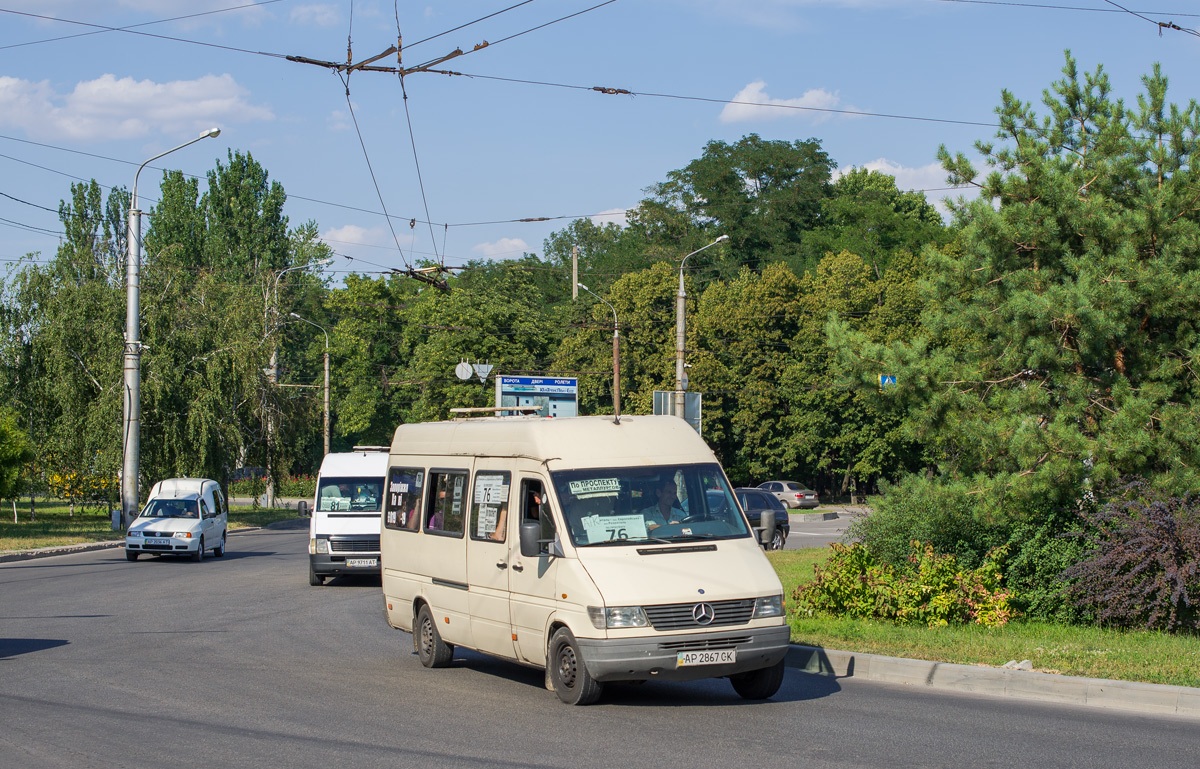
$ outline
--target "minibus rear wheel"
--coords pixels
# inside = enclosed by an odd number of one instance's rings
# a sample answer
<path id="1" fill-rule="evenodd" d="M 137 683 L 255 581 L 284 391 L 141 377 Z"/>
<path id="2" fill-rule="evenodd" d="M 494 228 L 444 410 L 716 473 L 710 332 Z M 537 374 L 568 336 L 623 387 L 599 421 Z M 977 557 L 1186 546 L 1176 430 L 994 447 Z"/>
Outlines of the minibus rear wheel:
<path id="1" fill-rule="evenodd" d="M 586 705 L 595 702 L 602 694 L 603 684 L 591 677 L 579 652 L 576 640 L 568 628 L 562 627 L 557 630 L 551 639 L 549 663 L 551 677 L 555 692 L 564 703 L 571 705 Z"/>
<path id="2" fill-rule="evenodd" d="M 430 668 L 448 667 L 453 657 L 453 646 L 446 643 L 440 638 L 432 613 L 427 605 L 422 605 L 417 617 L 415 638 L 419 659 L 424 666 Z"/>
<path id="3" fill-rule="evenodd" d="M 777 693 L 783 681 L 785 664 L 781 659 L 777 664 L 765 668 L 731 676 L 730 680 L 736 692 L 745 699 L 758 700 L 767 699 Z"/>

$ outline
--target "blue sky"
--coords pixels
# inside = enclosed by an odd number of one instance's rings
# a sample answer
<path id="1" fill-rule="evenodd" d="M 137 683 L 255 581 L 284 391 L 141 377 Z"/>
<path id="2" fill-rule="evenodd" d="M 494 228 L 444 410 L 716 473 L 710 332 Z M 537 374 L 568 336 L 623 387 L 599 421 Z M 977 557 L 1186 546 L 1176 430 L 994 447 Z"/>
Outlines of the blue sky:
<path id="1" fill-rule="evenodd" d="M 643 197 L 645 189 L 700 155 L 710 139 L 733 142 L 752 131 L 770 139 L 818 139 L 841 169 L 864 166 L 895 174 L 902 189 L 924 189 L 933 201 L 950 194 L 934 158 L 939 144 L 960 152 L 992 134 L 995 108 L 1003 88 L 1035 104 L 1063 67 L 1063 49 L 1071 49 L 1085 71 L 1103 63 L 1118 96 L 1134 101 L 1143 76 L 1159 61 L 1171 82 L 1170 100 L 1183 104 L 1198 95 L 1200 3 L 1174 0 L 1024 0 L 618 0 L 590 10 L 604 0 L 531 0 L 413 2 L 280 0 L 249 5 L 238 0 L 0 0 L 0 266 L 34 251 L 50 257 L 58 245 L 56 208 L 76 179 L 129 187 L 140 162 L 218 125 L 223 132 L 154 163 L 201 176 L 230 148 L 250 152 L 286 190 L 291 225 L 313 219 L 339 258 L 332 271 L 373 272 L 434 258 L 455 266 L 472 259 L 542 253 L 544 238 L 576 217 L 616 220 Z M 285 60 L 286 54 L 344 62 L 349 33 L 356 62 L 394 45 L 399 26 L 405 67 L 422 64 L 458 49 L 469 52 L 440 66 L 475 77 L 414 73 L 401 82 L 393 74 L 357 72 L 349 78 L 350 94 L 330 70 Z M 138 183 L 143 210 L 154 204 L 161 170 L 146 169 Z M 592 86 L 624 89 L 636 95 L 596 93 Z M 146 35 L 68 23 L 129 27 Z M 1159 32 L 1156 21 L 1172 21 L 1184 29 Z M 395 67 L 394 54 L 377 63 Z"/>

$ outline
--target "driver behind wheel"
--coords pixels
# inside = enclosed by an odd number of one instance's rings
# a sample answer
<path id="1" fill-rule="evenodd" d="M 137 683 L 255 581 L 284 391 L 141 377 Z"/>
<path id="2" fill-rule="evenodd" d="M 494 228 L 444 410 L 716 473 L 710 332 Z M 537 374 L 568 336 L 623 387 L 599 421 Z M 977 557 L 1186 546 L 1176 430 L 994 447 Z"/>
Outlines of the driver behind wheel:
<path id="1" fill-rule="evenodd" d="M 682 521 L 687 515 L 678 503 L 676 494 L 677 486 L 670 477 L 660 481 L 656 489 L 656 503 L 649 506 L 640 511 L 646 522 L 647 530 L 651 531 L 659 526 Z"/>

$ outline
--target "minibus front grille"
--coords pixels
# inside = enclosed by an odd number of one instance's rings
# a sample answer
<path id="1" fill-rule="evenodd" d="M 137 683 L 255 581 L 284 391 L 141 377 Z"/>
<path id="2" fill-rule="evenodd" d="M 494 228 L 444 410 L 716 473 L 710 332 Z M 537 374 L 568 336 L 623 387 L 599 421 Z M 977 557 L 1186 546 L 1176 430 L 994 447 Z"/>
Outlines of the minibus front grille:
<path id="1" fill-rule="evenodd" d="M 380 540 L 378 536 L 373 538 L 353 539 L 330 539 L 330 551 L 342 553 L 345 552 L 360 553 L 365 552 L 378 553 L 380 550 Z"/>
<path id="2" fill-rule="evenodd" d="M 737 625 L 749 623 L 754 610 L 755 599 L 739 599 L 723 601 L 697 602 L 642 607 L 655 630 L 663 631 Z M 697 607 L 703 603 L 712 608 L 712 620 L 707 622 L 698 621 L 697 616 L 706 618 L 706 613 L 697 611 Z"/>
<path id="3" fill-rule="evenodd" d="M 734 648 L 738 645 L 750 643 L 752 639 L 746 635 L 742 637 L 727 637 L 716 639 L 707 639 L 660 643 L 659 647 L 664 650 L 672 652 L 683 651 L 699 651 Z"/>

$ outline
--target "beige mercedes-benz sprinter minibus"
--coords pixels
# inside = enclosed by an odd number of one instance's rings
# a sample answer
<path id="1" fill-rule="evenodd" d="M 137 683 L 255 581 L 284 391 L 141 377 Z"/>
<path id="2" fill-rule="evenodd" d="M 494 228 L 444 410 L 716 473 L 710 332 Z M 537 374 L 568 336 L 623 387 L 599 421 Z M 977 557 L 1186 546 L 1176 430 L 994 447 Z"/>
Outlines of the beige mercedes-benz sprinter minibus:
<path id="1" fill-rule="evenodd" d="M 780 582 L 758 544 L 712 451 L 685 421 L 672 416 L 623 416 L 618 424 L 610 417 L 545 418 L 517 417 L 401 425 L 395 433 L 388 466 L 388 488 L 381 532 L 382 582 L 388 624 L 413 633 L 415 650 L 426 667 L 448 666 L 457 645 L 546 670 L 547 683 L 568 704 L 586 704 L 598 698 L 604 682 L 728 677 L 739 694 L 752 700 L 770 697 L 780 688 L 789 636 Z"/>

